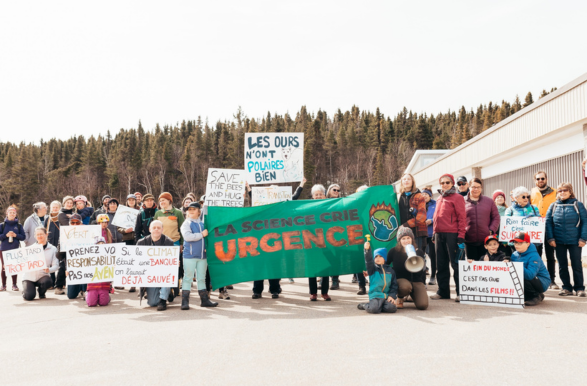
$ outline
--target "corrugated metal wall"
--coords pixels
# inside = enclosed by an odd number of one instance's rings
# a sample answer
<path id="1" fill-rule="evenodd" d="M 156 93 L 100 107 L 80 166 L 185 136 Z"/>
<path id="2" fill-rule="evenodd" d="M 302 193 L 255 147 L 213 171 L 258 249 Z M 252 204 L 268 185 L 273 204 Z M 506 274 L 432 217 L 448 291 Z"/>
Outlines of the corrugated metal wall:
<path id="1" fill-rule="evenodd" d="M 507 201 L 510 205 L 509 192 L 513 189 L 519 186 L 524 186 L 530 190 L 535 186 L 533 176 L 538 170 L 543 170 L 547 172 L 549 185 L 555 190 L 559 183 L 568 182 L 572 184 L 575 194 L 579 201 L 586 203 L 585 196 L 586 186 L 583 178 L 582 163 L 584 158 L 582 150 L 568 155 L 536 164 L 532 166 L 519 169 L 483 180 L 484 184 L 484 195 L 491 196 L 495 190 L 499 189 L 504 191 L 508 197 Z"/>

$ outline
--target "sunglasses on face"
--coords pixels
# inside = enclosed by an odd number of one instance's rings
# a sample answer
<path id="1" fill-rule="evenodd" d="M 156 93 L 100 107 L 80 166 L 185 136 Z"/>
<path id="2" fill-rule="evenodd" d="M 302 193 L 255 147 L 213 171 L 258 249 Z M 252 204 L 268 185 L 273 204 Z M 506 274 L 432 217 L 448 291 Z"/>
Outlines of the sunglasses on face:
<path id="1" fill-rule="evenodd" d="M 70 221 L 70 225 L 79 225 L 82 223 L 78 220 L 72 220 L 74 221 Z"/>
<path id="2" fill-rule="evenodd" d="M 332 191 L 336 192 L 340 192 L 340 190 L 338 189 L 332 189 Z"/>
<path id="3" fill-rule="evenodd" d="M 536 178 L 537 181 L 542 181 L 546 180 L 546 178 Z"/>
<path id="4" fill-rule="evenodd" d="M 464 186 L 467 184 L 465 183 L 460 182 L 456 184 L 459 186 Z"/>
<path id="5" fill-rule="evenodd" d="M 531 197 L 529 196 L 520 196 L 520 198 L 524 199 L 528 199 Z"/>
<path id="6" fill-rule="evenodd" d="M 444 182 L 440 182 L 441 185 L 449 185 L 452 183 L 450 181 L 446 181 Z"/>
<path id="7" fill-rule="evenodd" d="M 569 191 L 566 189 L 562 189 L 558 190 L 558 193 L 566 193 Z"/>

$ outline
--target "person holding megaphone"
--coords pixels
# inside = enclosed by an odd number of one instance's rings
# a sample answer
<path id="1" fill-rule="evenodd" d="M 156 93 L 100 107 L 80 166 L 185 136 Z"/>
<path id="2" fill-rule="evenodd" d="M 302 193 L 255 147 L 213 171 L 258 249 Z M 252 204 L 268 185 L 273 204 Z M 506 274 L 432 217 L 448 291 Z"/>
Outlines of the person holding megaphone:
<path id="1" fill-rule="evenodd" d="M 425 255 L 423 250 L 417 248 L 412 230 L 407 227 L 400 227 L 397 233 L 397 243 L 395 247 L 391 249 L 387 255 L 387 263 L 393 267 L 397 277 L 398 289 L 397 308 L 403 308 L 403 298 L 409 295 L 413 300 L 417 309 L 424 310 L 428 308 L 429 301 L 425 285 L 426 276 L 425 271 L 426 265 L 424 257 Z"/>

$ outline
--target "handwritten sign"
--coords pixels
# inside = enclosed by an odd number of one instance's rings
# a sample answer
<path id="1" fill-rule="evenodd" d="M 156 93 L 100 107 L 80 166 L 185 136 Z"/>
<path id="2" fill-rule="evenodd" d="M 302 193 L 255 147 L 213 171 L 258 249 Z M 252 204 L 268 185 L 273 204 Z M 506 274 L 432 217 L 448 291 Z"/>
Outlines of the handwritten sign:
<path id="1" fill-rule="evenodd" d="M 258 206 L 271 204 L 284 201 L 288 201 L 292 200 L 292 187 L 290 186 L 283 187 L 277 186 L 272 186 L 268 187 L 252 187 L 252 206 Z"/>
<path id="2" fill-rule="evenodd" d="M 523 231 L 529 235 L 531 239 L 531 243 L 543 243 L 545 234 L 545 218 L 539 217 L 529 217 L 513 216 L 511 217 L 501 217 L 501 222 L 499 238 L 499 242 L 508 242 L 512 240 L 516 232 Z"/>
<path id="3" fill-rule="evenodd" d="M 4 264 L 4 269 L 7 275 L 14 275 L 21 273 L 41 270 L 47 268 L 46 264 L 44 251 L 42 245 L 36 244 L 30 245 L 32 246 L 2 252 Z"/>
<path id="4" fill-rule="evenodd" d="M 75 247 L 67 250 L 67 260 L 68 282 L 72 284 L 82 284 L 106 282 L 110 282 L 114 280 L 115 260 L 118 253 L 120 253 L 120 247 L 127 245 L 121 242 L 117 244 L 105 244 Z"/>
<path id="5" fill-rule="evenodd" d="M 131 228 L 135 228 L 137 216 L 139 215 L 140 211 L 123 205 L 119 205 L 113 219 L 112 218 L 112 223 L 114 226 L 126 229 Z"/>
<path id="6" fill-rule="evenodd" d="M 245 178 L 243 170 L 226 169 L 208 168 L 208 177 L 206 185 L 206 196 L 205 205 L 210 206 L 235 207 L 244 207 Z"/>
<path id="7" fill-rule="evenodd" d="M 470 263 L 460 260 L 459 265 L 460 299 L 460 304 L 470 304 L 516 308 L 524 308 L 524 278 L 523 263 L 519 262 L 474 262 Z"/>
<path id="8" fill-rule="evenodd" d="M 246 179 L 251 185 L 256 184 L 295 182 L 303 181 L 303 174 L 304 133 L 245 133 L 245 164 Z"/>
<path id="9" fill-rule="evenodd" d="M 176 287 L 178 284 L 178 278 L 180 251 L 178 246 L 169 247 L 163 246 L 123 246 L 120 250 L 116 258 L 116 264 L 114 278 L 114 286 L 166 287 Z"/>
<path id="10" fill-rule="evenodd" d="M 79 226 L 62 226 L 60 229 L 60 251 L 66 251 L 70 247 L 81 245 L 92 245 L 96 244 L 97 238 L 101 236 L 101 225 L 81 225 Z"/>

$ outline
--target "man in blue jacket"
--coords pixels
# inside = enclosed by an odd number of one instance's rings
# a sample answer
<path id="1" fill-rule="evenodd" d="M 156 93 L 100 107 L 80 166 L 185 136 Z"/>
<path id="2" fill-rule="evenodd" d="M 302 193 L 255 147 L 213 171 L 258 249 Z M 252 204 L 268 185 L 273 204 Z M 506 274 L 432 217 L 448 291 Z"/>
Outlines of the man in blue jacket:
<path id="1" fill-rule="evenodd" d="M 539 304 L 544 298 L 544 292 L 548 289 L 551 282 L 549 273 L 537 251 L 535 245 L 530 243 L 531 239 L 527 233 L 520 231 L 515 234 L 512 241 L 516 250 L 511 257 L 511 262 L 522 262 L 524 267 L 524 293 L 526 306 L 534 306 Z"/>

